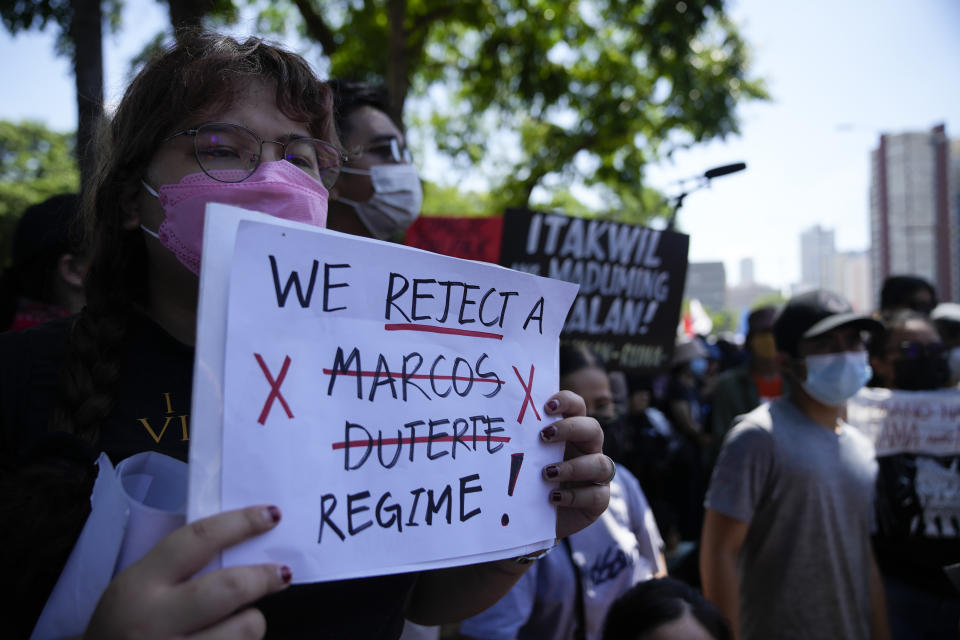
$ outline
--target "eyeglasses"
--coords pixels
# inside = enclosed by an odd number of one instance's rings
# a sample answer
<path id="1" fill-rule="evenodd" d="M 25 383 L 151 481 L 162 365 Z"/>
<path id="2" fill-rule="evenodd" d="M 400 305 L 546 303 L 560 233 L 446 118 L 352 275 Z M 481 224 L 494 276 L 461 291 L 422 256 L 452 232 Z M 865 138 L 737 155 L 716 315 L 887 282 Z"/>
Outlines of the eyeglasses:
<path id="1" fill-rule="evenodd" d="M 398 164 L 412 164 L 412 154 L 406 146 L 402 146 L 397 138 L 391 137 L 389 140 L 375 143 L 368 145 L 358 146 L 350 152 L 349 161 L 357 160 L 365 154 L 371 154 L 376 156 L 384 163 L 394 162 Z"/>
<path id="2" fill-rule="evenodd" d="M 194 128 L 178 132 L 168 137 L 165 141 L 184 135 L 193 137 L 196 160 L 205 174 L 217 181 L 231 183 L 242 182 L 254 173 L 261 160 L 263 144 L 280 144 L 282 159 L 290 162 L 321 183 L 328 189 L 336 183 L 344 157 L 332 144 L 315 138 L 299 137 L 283 142 L 276 140 L 263 140 L 254 132 L 240 125 L 229 123 L 214 122 L 202 124 Z"/>

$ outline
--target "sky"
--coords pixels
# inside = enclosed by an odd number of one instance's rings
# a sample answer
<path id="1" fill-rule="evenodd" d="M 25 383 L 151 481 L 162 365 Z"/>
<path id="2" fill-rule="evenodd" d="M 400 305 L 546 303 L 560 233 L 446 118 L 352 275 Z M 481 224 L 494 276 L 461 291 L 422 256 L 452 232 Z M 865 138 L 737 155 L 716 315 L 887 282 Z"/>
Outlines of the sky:
<path id="1" fill-rule="evenodd" d="M 729 284 L 738 283 L 740 258 L 753 257 L 756 281 L 785 289 L 799 278 L 799 234 L 816 223 L 835 230 L 838 250 L 863 250 L 869 246 L 869 155 L 882 133 L 924 130 L 943 122 L 950 138 L 960 138 L 960 5 L 957 0 L 809 0 L 800 4 L 763 0 L 728 0 L 727 9 L 753 51 L 752 73 L 765 79 L 772 99 L 740 106 L 741 134 L 675 154 L 673 159 L 648 168 L 647 183 L 669 195 L 678 193 L 677 180 L 698 175 L 712 166 L 744 161 L 748 170 L 715 180 L 711 187 L 688 195 L 677 219 L 678 228 L 690 234 L 690 261 L 723 260 Z M 55 27 L 13 36 L 0 29 L 0 84 L 4 89 L 0 105 L 0 120 L 37 119 L 58 130 L 73 130 L 76 125 L 74 84 L 68 60 L 54 56 Z M 120 33 L 105 36 L 106 103 L 116 102 L 126 85 L 130 58 L 167 25 L 166 5 L 154 0 L 127 0 Z M 230 29 L 236 34 L 254 29 L 248 21 Z M 320 68 L 317 55 L 306 56 Z"/>

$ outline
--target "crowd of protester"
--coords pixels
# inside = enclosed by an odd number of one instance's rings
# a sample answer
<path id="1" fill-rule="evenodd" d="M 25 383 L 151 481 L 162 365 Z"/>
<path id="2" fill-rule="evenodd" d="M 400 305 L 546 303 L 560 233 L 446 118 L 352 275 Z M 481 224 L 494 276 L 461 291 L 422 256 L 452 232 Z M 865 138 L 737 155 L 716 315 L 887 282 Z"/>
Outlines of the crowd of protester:
<path id="1" fill-rule="evenodd" d="M 731 357 L 730 344 L 709 336 L 679 339 L 670 370 L 653 379 L 627 375 L 629 403 L 618 425 L 607 425 L 609 453 L 638 476 L 662 531 L 670 574 L 705 592 L 742 638 L 807 637 L 956 638 L 960 629 L 960 594 L 944 569 L 960 562 L 960 474 L 957 451 L 936 455 L 911 450 L 878 454 L 856 425 L 846 423 L 845 405 L 862 387 L 912 393 L 956 394 L 960 371 L 960 305 L 939 302 L 932 284 L 916 276 L 894 276 L 883 282 L 878 310 L 856 314 L 845 300 L 830 292 L 814 291 L 794 296 L 783 307 L 764 306 L 749 312 L 740 357 Z M 684 562 L 692 554 L 699 556 L 699 563 Z"/>
<path id="2" fill-rule="evenodd" d="M 602 407 L 595 409 L 605 432 L 604 450 L 638 479 L 662 537 L 669 573 L 695 592 L 701 588 L 740 638 L 956 638 L 960 629 L 960 595 L 943 568 L 960 562 L 960 455 L 932 456 L 911 452 L 877 456 L 867 437 L 845 419 L 844 403 L 863 387 L 912 392 L 956 393 L 960 370 L 960 305 L 939 302 L 932 286 L 920 277 L 894 275 L 883 284 L 877 311 L 857 313 L 838 295 L 818 290 L 795 296 L 781 307 L 763 306 L 750 311 L 742 344 L 706 336 L 679 338 L 669 370 L 652 377 L 609 371 Z M 917 525 L 923 506 L 914 486 L 918 464 L 937 465 L 947 477 L 934 533 Z M 468 638 L 582 637 L 540 631 L 529 621 L 552 610 L 529 592 L 529 603 L 512 617 L 531 625 L 478 633 L 471 622 L 460 631 Z M 610 610 L 608 637 L 662 637 L 636 631 L 634 636 L 612 635 L 630 618 L 638 628 L 649 613 L 627 594 Z M 508 597 L 480 618 L 495 620 Z M 579 359 L 599 362 L 599 356 L 583 353 Z M 706 637 L 726 637 L 719 630 Z"/>
<path id="3" fill-rule="evenodd" d="M 960 374 L 960 305 L 938 302 L 934 288 L 920 277 L 894 276 L 879 291 L 882 307 L 858 314 L 839 295 L 823 290 L 794 295 L 784 306 L 762 306 L 749 312 L 742 344 L 706 336 L 680 337 L 668 370 L 652 377 L 610 370 L 604 384 L 595 363 L 589 368 L 603 401 L 589 407 L 605 430 L 604 450 L 637 478 L 655 519 L 670 576 L 696 595 L 703 591 L 720 627 L 701 621 L 698 635 L 656 635 L 642 626 L 652 615 L 636 593 L 652 598 L 659 580 L 633 580 L 636 586 L 609 604 L 606 637 L 706 637 L 773 638 L 956 638 L 960 629 L 960 597 L 944 568 L 960 562 L 960 456 L 905 452 L 877 455 L 869 438 L 846 419 L 845 403 L 863 388 L 955 395 Z M 463 623 L 459 631 L 464 638 L 602 637 L 576 634 L 575 616 L 558 613 L 584 598 L 571 590 L 564 600 L 555 594 L 573 578 L 553 578 L 545 585 L 524 586 L 478 617 L 488 624 Z M 933 531 L 917 524 L 924 506 L 914 484 L 923 465 L 936 465 L 946 478 Z M 578 349 L 578 362 L 599 363 L 599 356 Z M 567 555 L 557 552 L 552 558 L 566 569 L 571 564 Z M 582 575 L 583 588 L 592 593 L 596 585 Z M 561 348 L 561 364 L 569 361 L 570 347 Z"/>
<path id="4" fill-rule="evenodd" d="M 560 508 L 557 546 L 543 557 L 477 565 L 464 574 L 429 572 L 289 588 L 290 571 L 278 566 L 246 567 L 191 579 L 216 551 L 274 527 L 281 515 L 270 506 L 211 517 L 200 539 L 196 527 L 177 530 L 108 588 L 90 624 L 89 637 L 125 637 L 141 628 L 169 636 L 197 631 L 282 637 L 399 637 L 406 616 L 408 637 L 437 637 L 441 631 L 413 623 L 448 623 L 443 633 L 481 640 L 499 638 L 956 638 L 960 598 L 943 567 L 960 562 L 960 456 L 897 450 L 878 457 L 868 437 L 846 419 L 845 403 L 864 387 L 902 392 L 956 392 L 960 377 L 960 304 L 939 303 L 933 285 L 915 276 L 894 276 L 884 282 L 877 311 L 855 312 L 841 297 L 826 291 L 801 292 L 779 307 L 765 306 L 750 311 L 742 341 L 684 335 L 664 372 L 607 371 L 598 355 L 573 344 L 560 348 L 561 390 L 547 405 L 582 439 L 574 454 L 597 459 L 592 476 L 560 464 L 543 469 L 545 480 L 582 484 L 568 493 L 604 491 L 603 506 L 569 524 L 563 514 L 577 496 L 550 497 Z M 419 213 L 423 193 L 399 126 L 388 117 L 382 92 L 364 83 L 318 81 L 299 57 L 255 39 L 243 43 L 211 34 L 195 34 L 152 61 L 134 80 L 112 118 L 104 163 L 82 207 L 75 195 L 58 196 L 25 211 L 14 237 L 13 262 L 0 280 L 0 391 L 4 522 L 4 564 L 17 593 L 11 631 L 27 636 L 86 516 L 93 455 L 104 449 L 116 460 L 153 446 L 133 439 L 119 426 L 162 391 L 189 397 L 200 249 L 197 220 L 211 188 L 241 205 L 265 196 L 256 189 L 263 180 L 292 186 L 302 200 L 296 214 L 269 198 L 258 200 L 261 210 L 356 235 L 389 239 L 401 234 Z M 925 521 L 916 486 L 931 467 L 946 478 L 935 523 Z M 260 145 L 251 166 L 200 149 L 208 140 Z M 290 159 L 292 145 L 320 160 L 316 166 L 296 166 Z M 172 187 L 191 175 L 193 186 L 175 197 Z M 186 460 L 185 441 L 162 450 Z M 203 79 L 204 94 L 192 91 L 186 77 Z M 567 439 L 563 426 L 544 438 Z M 85 223 L 86 245 L 73 231 Z M 343 164 L 336 141 L 350 153 Z M 472 599 L 459 596 L 468 580 Z"/>

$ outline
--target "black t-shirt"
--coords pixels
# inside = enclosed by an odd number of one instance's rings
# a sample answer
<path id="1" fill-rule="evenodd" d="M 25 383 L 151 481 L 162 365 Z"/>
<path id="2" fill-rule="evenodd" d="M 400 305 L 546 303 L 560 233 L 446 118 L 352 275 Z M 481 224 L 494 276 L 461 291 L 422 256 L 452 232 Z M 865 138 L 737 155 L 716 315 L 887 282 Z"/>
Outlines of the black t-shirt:
<path id="1" fill-rule="evenodd" d="M 186 462 L 189 439 L 193 349 L 177 341 L 151 321 L 137 314 L 129 327 L 128 346 L 121 367 L 119 388 L 114 399 L 115 407 L 101 426 L 97 450 L 106 452 L 114 465 L 136 453 L 153 450 Z M 66 350 L 71 321 L 67 319 L 44 324 L 21 332 L 0 335 L 0 423 L 2 427 L 4 452 L 21 455 L 42 440 L 56 402 L 61 368 Z"/>
<path id="2" fill-rule="evenodd" d="M 960 514 L 954 492 L 949 492 L 949 487 L 956 486 L 960 456 L 936 456 L 908 453 L 878 457 L 877 499 L 876 503 L 877 531 L 873 541 L 878 564 L 882 573 L 897 578 L 920 589 L 957 600 L 957 593 L 942 567 L 960 562 Z"/>
<path id="3" fill-rule="evenodd" d="M 105 451 L 114 464 L 136 453 L 152 450 L 186 461 L 191 426 L 190 417 L 194 349 L 179 342 L 143 315 L 133 316 L 113 411 L 102 425 L 96 452 Z M 399 574 L 365 579 L 294 586 L 258 602 L 267 619 L 268 637 L 297 638 L 398 638 L 402 630 L 404 603 L 417 574 Z M 23 458 L 50 438 L 48 423 L 57 398 L 58 383 L 71 325 L 70 319 L 44 324 L 21 332 L 0 334 L 0 450 L 6 479 Z"/>
<path id="4" fill-rule="evenodd" d="M 670 405 L 675 401 L 685 402 L 689 404 L 691 417 L 698 429 L 702 430 L 703 423 L 702 406 L 702 401 L 695 385 L 682 380 L 677 376 L 674 375 L 669 378 L 665 395 L 665 399 L 667 404 L 665 413 L 669 416 L 671 420 L 676 420 Z"/>

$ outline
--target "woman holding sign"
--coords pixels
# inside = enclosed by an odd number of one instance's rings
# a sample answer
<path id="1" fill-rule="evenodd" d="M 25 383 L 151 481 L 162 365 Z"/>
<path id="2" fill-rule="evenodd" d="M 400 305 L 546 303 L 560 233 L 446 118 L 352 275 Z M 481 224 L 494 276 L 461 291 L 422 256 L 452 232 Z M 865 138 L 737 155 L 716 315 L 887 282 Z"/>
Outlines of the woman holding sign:
<path id="1" fill-rule="evenodd" d="M 134 79 L 117 108 L 99 149 L 101 164 L 86 194 L 84 213 L 92 254 L 86 289 L 88 305 L 77 317 L 0 338 L 0 420 L 7 522 L 16 521 L 20 539 L 30 539 L 30 532 L 77 529 L 48 513 L 29 519 L 15 507 L 18 489 L 41 504 L 37 480 L 46 466 L 61 470 L 60 456 L 85 457 L 88 472 L 95 452 L 105 451 L 115 463 L 141 451 L 157 451 L 186 461 L 190 435 L 190 398 L 204 211 L 208 202 L 222 202 L 320 226 L 326 221 L 328 190 L 335 182 L 342 160 L 332 122 L 329 90 L 298 56 L 253 38 L 242 43 L 214 34 L 182 35 L 177 45 L 150 61 Z M 282 516 L 276 507 L 256 506 L 203 519 L 174 532 L 112 583 L 103 596 L 88 630 L 89 637 L 126 637 L 131 634 L 219 637 L 259 636 L 267 629 L 276 636 L 398 638 L 404 613 L 414 621 L 433 624 L 461 619 L 497 601 L 529 566 L 512 560 L 428 572 L 290 587 L 291 571 L 280 565 L 237 567 L 194 577 L 194 573 L 221 550 L 273 528 Z M 558 486 L 543 497 L 558 506 L 557 537 L 561 538 L 588 526 L 606 509 L 614 465 L 601 453 L 602 433 L 596 421 L 586 417 L 583 400 L 571 392 L 559 392 L 544 407 L 558 421 L 542 430 L 542 440 L 567 442 L 565 460 L 550 466 L 544 477 Z M 21 617 L 36 617 L 46 595 L 38 590 L 39 602 L 22 602 Z M 74 439 L 76 451 L 63 455 L 65 433 Z M 52 563 L 69 553 L 70 542 L 59 556 L 46 548 Z M 30 562 L 34 549 L 12 549 Z M 59 441 L 55 452 L 45 445 L 54 433 Z"/>

